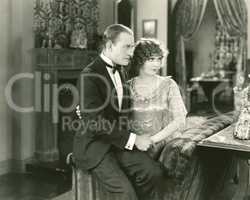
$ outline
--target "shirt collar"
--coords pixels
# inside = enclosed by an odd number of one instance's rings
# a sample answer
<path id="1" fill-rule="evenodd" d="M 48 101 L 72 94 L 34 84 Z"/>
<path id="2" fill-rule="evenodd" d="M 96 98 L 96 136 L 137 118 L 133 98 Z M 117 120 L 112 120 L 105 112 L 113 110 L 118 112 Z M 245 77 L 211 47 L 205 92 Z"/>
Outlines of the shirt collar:
<path id="1" fill-rule="evenodd" d="M 101 52 L 100 56 L 106 63 L 112 66 L 114 66 L 114 65 L 110 58 L 107 57 L 102 53 Z"/>

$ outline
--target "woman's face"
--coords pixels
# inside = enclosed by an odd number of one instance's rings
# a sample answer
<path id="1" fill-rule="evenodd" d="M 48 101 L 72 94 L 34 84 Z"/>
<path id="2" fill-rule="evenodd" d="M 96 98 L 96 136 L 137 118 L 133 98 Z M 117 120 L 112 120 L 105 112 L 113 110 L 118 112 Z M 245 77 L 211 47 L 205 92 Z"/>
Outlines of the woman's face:
<path id="1" fill-rule="evenodd" d="M 140 74 L 149 75 L 156 75 L 159 71 L 159 70 L 162 66 L 162 57 L 160 56 L 153 56 L 151 57 L 146 61 L 145 62 L 143 66 L 142 66 L 140 70 Z"/>

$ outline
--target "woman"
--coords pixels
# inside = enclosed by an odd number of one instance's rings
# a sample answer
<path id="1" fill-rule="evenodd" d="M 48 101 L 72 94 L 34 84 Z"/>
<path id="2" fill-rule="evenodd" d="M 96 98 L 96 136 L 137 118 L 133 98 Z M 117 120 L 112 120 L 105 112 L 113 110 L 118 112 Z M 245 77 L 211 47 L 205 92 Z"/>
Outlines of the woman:
<path id="1" fill-rule="evenodd" d="M 151 155 L 156 156 L 153 152 L 156 152 L 156 148 L 158 144 L 163 144 L 161 141 L 171 140 L 185 126 L 185 120 L 187 112 L 185 107 L 178 87 L 175 81 L 169 77 L 162 77 L 157 74 L 162 66 L 162 60 L 167 52 L 162 47 L 158 41 L 153 39 L 142 39 L 137 42 L 134 52 L 134 55 L 132 60 L 130 74 L 136 76 L 128 82 L 131 91 L 132 105 L 132 111 L 131 120 L 132 124 L 131 129 L 137 134 L 149 134 L 155 146 L 149 151 Z"/>
<path id="2" fill-rule="evenodd" d="M 169 77 L 164 77 L 157 75 L 162 66 L 162 62 L 164 57 L 168 52 L 164 50 L 158 41 L 153 39 L 142 39 L 137 42 L 131 64 L 130 75 L 135 76 L 128 82 L 131 93 L 132 110 L 130 119 L 131 125 L 131 131 L 137 134 L 149 134 L 154 145 L 147 151 L 150 156 L 162 163 L 169 175 L 174 178 L 169 179 L 164 183 L 162 183 L 165 191 L 164 199 L 171 200 L 183 199 L 182 196 L 182 184 L 176 184 L 175 177 L 183 176 L 185 170 L 182 170 L 183 161 L 182 156 L 179 156 L 178 149 L 176 152 L 176 148 L 172 148 L 172 142 L 181 135 L 181 131 L 184 127 L 187 112 L 182 99 L 179 88 L 174 80 Z"/>

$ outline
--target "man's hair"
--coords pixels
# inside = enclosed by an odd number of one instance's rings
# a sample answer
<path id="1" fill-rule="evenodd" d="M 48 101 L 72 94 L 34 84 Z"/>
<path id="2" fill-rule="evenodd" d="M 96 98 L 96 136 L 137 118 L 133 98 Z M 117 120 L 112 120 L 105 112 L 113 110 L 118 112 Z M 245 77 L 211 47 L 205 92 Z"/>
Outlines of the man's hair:
<path id="1" fill-rule="evenodd" d="M 103 34 L 102 41 L 102 47 L 104 48 L 107 42 L 110 41 L 113 43 L 115 43 L 117 38 L 118 38 L 119 35 L 123 32 L 127 33 L 131 35 L 133 35 L 133 31 L 129 28 L 121 24 L 113 24 L 109 26 L 105 29 L 105 30 Z"/>
<path id="2" fill-rule="evenodd" d="M 168 54 L 168 50 L 164 49 L 160 42 L 158 40 L 151 38 L 141 38 L 136 44 L 133 57 L 131 61 L 131 64 L 129 72 L 130 76 L 131 77 L 138 76 L 139 74 L 140 69 L 144 64 L 147 61 L 152 57 L 156 56 L 159 57 L 164 57 Z"/>

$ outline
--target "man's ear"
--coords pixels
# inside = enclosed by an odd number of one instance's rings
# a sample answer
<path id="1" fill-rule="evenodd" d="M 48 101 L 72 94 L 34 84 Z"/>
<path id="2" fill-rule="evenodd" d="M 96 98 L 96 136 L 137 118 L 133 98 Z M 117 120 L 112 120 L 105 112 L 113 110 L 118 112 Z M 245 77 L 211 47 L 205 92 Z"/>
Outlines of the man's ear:
<path id="1" fill-rule="evenodd" d="M 112 46 L 113 44 L 111 40 L 110 40 L 108 41 L 107 41 L 106 45 L 106 49 L 111 50 L 112 48 Z"/>

